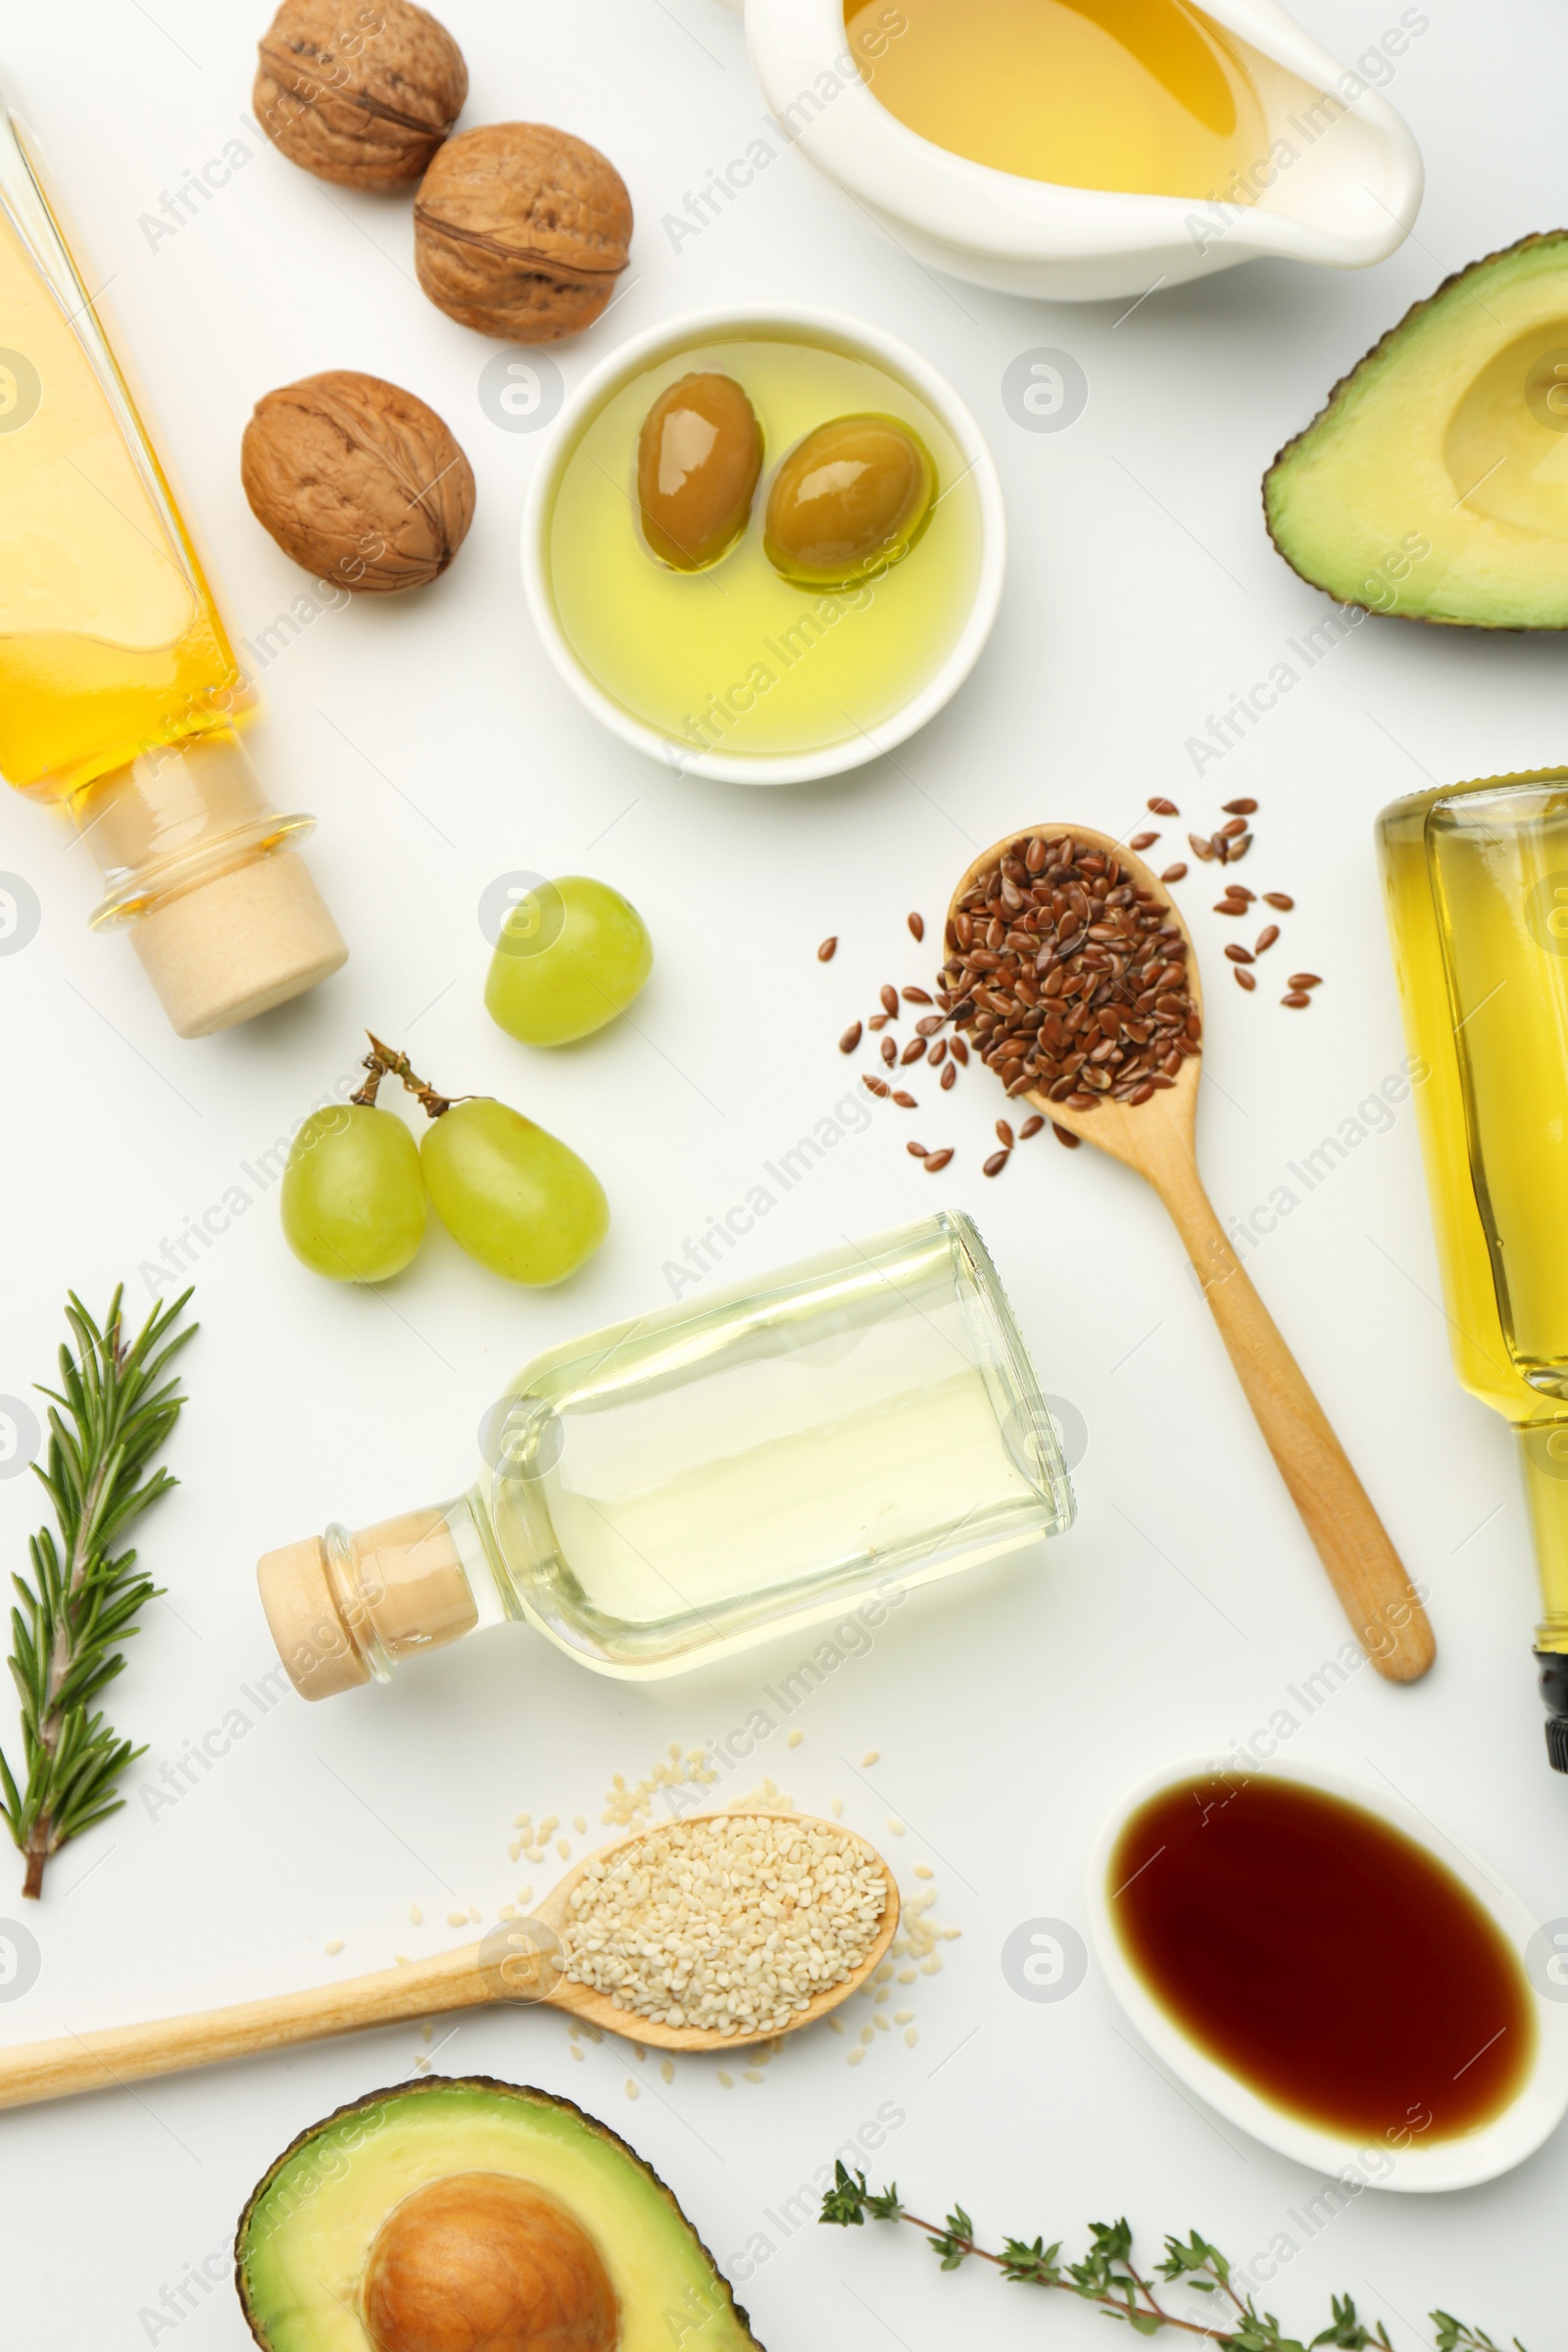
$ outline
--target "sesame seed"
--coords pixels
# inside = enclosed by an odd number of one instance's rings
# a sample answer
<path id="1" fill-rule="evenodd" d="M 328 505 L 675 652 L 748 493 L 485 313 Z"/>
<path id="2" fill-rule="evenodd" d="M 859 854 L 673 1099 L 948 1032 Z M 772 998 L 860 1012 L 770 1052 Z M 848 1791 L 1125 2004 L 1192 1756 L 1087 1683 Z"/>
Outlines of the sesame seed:
<path id="1" fill-rule="evenodd" d="M 922 1863 L 914 1866 L 913 1876 L 922 1880 L 931 1880 L 934 1876 L 934 1872 L 931 1866 Z"/>
<path id="2" fill-rule="evenodd" d="M 880 1759 L 880 1751 L 873 1748 L 866 1751 L 862 1758 L 862 1768 L 869 1768 L 877 1763 Z"/>
<path id="3" fill-rule="evenodd" d="M 624 2084 L 625 2095 L 631 2100 L 636 2100 L 639 2095 L 639 2087 L 633 2079 L 627 2078 Z"/>
<path id="4" fill-rule="evenodd" d="M 666 2058 L 662 2061 L 660 2070 L 662 2081 L 667 2084 L 672 2082 L 674 2079 L 674 2068 L 672 2062 Z"/>
<path id="5" fill-rule="evenodd" d="M 905 2040 L 907 2047 L 915 2047 L 919 2038 L 917 2030 L 911 2026 L 906 2031 Z"/>
<path id="6" fill-rule="evenodd" d="M 787 1739 L 787 1746 L 792 1748 L 800 1745 L 804 1739 L 804 1733 L 797 1729 L 792 1729 L 789 1733 Z"/>
<path id="7" fill-rule="evenodd" d="M 893 2024 L 900 2026 L 906 2026 L 911 2022 L 914 2014 L 911 2010 L 904 2009 L 893 2013 Z"/>
<path id="8" fill-rule="evenodd" d="M 863 2048 L 857 2046 L 848 2053 L 848 2064 L 853 2067 L 858 2065 L 865 2055 Z"/>
<path id="9" fill-rule="evenodd" d="M 423 1925 L 423 1915 L 421 1907 L 416 1903 L 410 1906 L 409 1918 L 412 1925 L 418 1926 Z"/>
<path id="10" fill-rule="evenodd" d="M 765 2078 L 761 2070 L 756 2066 L 743 2069 L 744 2079 L 749 2082 L 760 2083 Z"/>
<path id="11" fill-rule="evenodd" d="M 888 1816 L 886 1826 L 891 1835 L 901 1837 L 906 1834 L 905 1824 L 898 1817 Z"/>
<path id="12" fill-rule="evenodd" d="M 559 1856 L 563 1859 L 569 1859 L 570 1847 L 568 1839 L 562 1836 L 556 1841 L 556 1849 Z"/>
<path id="13" fill-rule="evenodd" d="M 468 1924 L 466 1911 L 454 1909 L 447 1914 L 446 1923 L 449 1927 L 458 1928 Z"/>
<path id="14" fill-rule="evenodd" d="M 834 1818 L 842 1818 L 844 1807 L 842 1798 L 836 1796 L 831 1799 L 830 1810 Z"/>
<path id="15" fill-rule="evenodd" d="M 345 1942 L 343 1938 L 331 1938 L 324 1943 L 324 1951 L 329 1956 L 335 1956 L 343 1951 L 345 1947 Z"/>
<path id="16" fill-rule="evenodd" d="M 516 1902 L 525 1909 L 531 1903 L 533 1896 L 533 1888 L 531 1884 L 518 1888 Z"/>
<path id="17" fill-rule="evenodd" d="M 718 2070 L 716 2079 L 719 2084 L 726 2088 L 733 2087 L 734 2078 L 724 2070 Z"/>
<path id="18" fill-rule="evenodd" d="M 578 2043 L 574 2042 L 569 2045 L 571 2057 L 575 2060 L 582 2061 L 584 2054 L 581 2047 Z"/>
<path id="19" fill-rule="evenodd" d="M 573 1824 L 574 1829 L 579 1836 L 586 1834 L 588 1825 L 585 1815 L 579 1814 L 574 1817 Z"/>

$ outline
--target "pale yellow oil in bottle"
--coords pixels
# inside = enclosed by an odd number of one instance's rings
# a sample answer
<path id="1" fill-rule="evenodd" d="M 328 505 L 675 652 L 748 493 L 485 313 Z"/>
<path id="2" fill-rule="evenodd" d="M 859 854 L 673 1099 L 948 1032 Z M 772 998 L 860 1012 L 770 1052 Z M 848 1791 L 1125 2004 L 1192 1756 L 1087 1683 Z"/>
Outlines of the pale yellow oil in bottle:
<path id="1" fill-rule="evenodd" d="M 792 339 L 754 338 L 700 344 L 659 362 L 611 396 L 583 428 L 557 490 L 549 536 L 551 588 L 559 624 L 585 668 L 625 710 L 684 748 L 742 757 L 818 749 L 872 734 L 938 670 L 960 636 L 975 595 L 981 553 L 980 504 L 961 452 L 929 405 L 892 374 L 842 350 Z M 917 433 L 934 459 L 940 490 L 931 522 L 912 551 L 878 579 L 846 594 L 817 594 L 782 579 L 762 550 L 762 528 L 768 490 L 782 461 L 807 432 L 836 416 L 867 412 L 895 416 Z M 634 482 L 638 435 L 655 399 L 684 374 L 710 370 L 727 373 L 743 386 L 763 430 L 764 461 L 748 530 L 729 553 L 703 572 L 676 571 L 651 555 L 640 529 Z"/>
<path id="2" fill-rule="evenodd" d="M 1520 1429 L 1545 1610 L 1539 1646 L 1568 1649 L 1568 770 L 1413 796 L 1383 812 L 1380 849 L 1407 1036 L 1428 1072 L 1414 1090 L 1454 1365 L 1464 1386 Z"/>
<path id="3" fill-rule="evenodd" d="M 13 223 L 0 208 L 0 772 L 13 786 L 50 798 L 68 798 L 151 748 L 231 724 L 252 700 L 165 480 L 134 420 L 134 411 L 84 291 L 74 317 L 28 256 Z"/>
<path id="4" fill-rule="evenodd" d="M 1269 132 L 1244 44 L 1180 0 L 845 0 L 849 41 L 875 98 L 907 126 L 940 147 L 1005 172 L 1044 181 L 1099 190 L 1250 202 L 1254 188 L 1232 182 L 1269 155 Z"/>

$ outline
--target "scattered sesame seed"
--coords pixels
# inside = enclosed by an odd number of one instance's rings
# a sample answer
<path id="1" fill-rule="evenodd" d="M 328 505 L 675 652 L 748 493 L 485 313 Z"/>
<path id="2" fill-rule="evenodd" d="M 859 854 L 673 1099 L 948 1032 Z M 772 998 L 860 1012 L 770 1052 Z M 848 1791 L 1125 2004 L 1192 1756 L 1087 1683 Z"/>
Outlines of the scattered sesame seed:
<path id="1" fill-rule="evenodd" d="M 525 1908 L 531 1903 L 533 1896 L 533 1888 L 531 1884 L 518 1888 L 516 1900 L 519 1905 Z"/>
<path id="2" fill-rule="evenodd" d="M 662 2081 L 667 2084 L 672 2082 L 674 2079 L 674 2067 L 670 2059 L 666 2058 L 662 2061 L 660 2070 Z"/>
<path id="3" fill-rule="evenodd" d="M 911 2048 L 916 2046 L 919 2037 L 917 2030 L 911 2026 L 906 2031 L 905 2039 L 906 2046 Z"/>
<path id="4" fill-rule="evenodd" d="M 518 1860 L 522 1851 L 522 1840 L 514 1839 L 509 1843 L 508 1851 L 510 1860 L 514 1863 Z"/>
<path id="5" fill-rule="evenodd" d="M 877 2030 L 886 2031 L 890 2030 L 889 2021 L 885 2013 L 878 2011 L 873 2016 L 872 2024 Z"/>
<path id="6" fill-rule="evenodd" d="M 803 1741 L 805 1734 L 798 1729 L 792 1729 L 789 1733 L 787 1739 L 787 1746 L 793 1748 L 799 1746 Z"/>
<path id="7" fill-rule="evenodd" d="M 914 1876 L 922 1880 L 930 1880 L 935 1876 L 932 1867 L 923 1863 L 914 1866 Z"/>
<path id="8" fill-rule="evenodd" d="M 842 2034 L 846 2030 L 842 2017 L 835 2012 L 830 2014 L 827 2021 L 832 2032 Z"/>
<path id="9" fill-rule="evenodd" d="M 470 1924 L 482 1924 L 482 1914 L 477 1906 L 471 1905 L 468 1908 L 467 1919 Z"/>
<path id="10" fill-rule="evenodd" d="M 920 1963 L 920 1970 L 922 1974 L 931 1975 L 940 1972 L 943 1964 L 940 1955 L 932 1953 L 929 1957 Z"/>
<path id="11" fill-rule="evenodd" d="M 581 2061 L 584 2054 L 580 2045 L 574 2042 L 569 2045 L 571 2057 L 575 2060 Z"/>
<path id="12" fill-rule="evenodd" d="M 750 2082 L 760 2083 L 763 2082 L 765 2078 L 760 2068 L 754 2066 L 743 2069 L 744 2079 Z"/>
<path id="13" fill-rule="evenodd" d="M 568 1839 L 563 1836 L 556 1839 L 556 1850 L 561 1859 L 568 1859 L 570 1854 L 570 1845 Z"/>
<path id="14" fill-rule="evenodd" d="M 858 2065 L 865 2055 L 863 2048 L 858 2046 L 850 2051 L 848 2055 L 848 2064 L 853 2067 Z"/>
<path id="15" fill-rule="evenodd" d="M 867 1750 L 862 1758 L 862 1768 L 868 1768 L 875 1765 L 880 1759 L 880 1751 L 873 1748 Z"/>
<path id="16" fill-rule="evenodd" d="M 345 1942 L 343 1938 L 331 1938 L 324 1943 L 324 1951 L 329 1956 L 335 1956 L 343 1951 L 345 1947 Z"/>
<path id="17" fill-rule="evenodd" d="M 898 1817 L 888 1816 L 886 1826 L 891 1835 L 901 1837 L 906 1834 L 905 1824 Z"/>
<path id="18" fill-rule="evenodd" d="M 634 2058 L 638 2063 L 646 2062 L 647 2050 L 641 2043 L 633 2042 L 632 2047 Z"/>
<path id="19" fill-rule="evenodd" d="M 524 1810 L 514 1817 L 514 1826 L 519 1829 L 525 1829 L 531 1824 L 531 1814 Z"/>
<path id="20" fill-rule="evenodd" d="M 433 2035 L 433 2024 L 427 2020 L 421 2025 L 420 2032 L 422 2040 L 428 2043 Z"/>
<path id="21" fill-rule="evenodd" d="M 885 2003 L 890 1996 L 891 1986 L 883 1985 L 875 1992 L 875 2002 L 878 2007 Z"/>
<path id="22" fill-rule="evenodd" d="M 734 2078 L 724 2070 L 718 2070 L 716 2078 L 719 2084 L 726 2088 L 733 2087 Z"/>
<path id="23" fill-rule="evenodd" d="M 874 2039 L 873 2028 L 868 2025 L 861 2029 L 859 2038 L 862 2045 L 869 2045 Z"/>
<path id="24" fill-rule="evenodd" d="M 893 2013 L 893 2021 L 895 2025 L 906 2026 L 911 2022 L 914 2014 L 911 2010 L 903 2009 Z"/>
<path id="25" fill-rule="evenodd" d="M 416 1926 L 423 1925 L 423 1915 L 421 1907 L 416 1903 L 411 1905 L 409 1915 L 410 1923 Z"/>
<path id="26" fill-rule="evenodd" d="M 834 1818 L 842 1818 L 844 1806 L 842 1798 L 836 1796 L 831 1799 L 830 1809 Z"/>
<path id="27" fill-rule="evenodd" d="M 625 2081 L 624 2087 L 625 2095 L 632 2100 L 636 2100 L 639 2095 L 639 2087 L 633 2079 L 629 2078 Z"/>
<path id="28" fill-rule="evenodd" d="M 917 1971 L 911 1967 L 906 1967 L 898 1972 L 898 1982 L 905 1984 L 914 1983 Z"/>
<path id="29" fill-rule="evenodd" d="M 446 1923 L 449 1927 L 458 1928 L 468 1924 L 466 1911 L 454 1909 L 447 1914 Z"/>
<path id="30" fill-rule="evenodd" d="M 574 1816 L 573 1825 L 574 1829 L 579 1836 L 586 1834 L 588 1825 L 585 1815 L 579 1814 Z"/>
<path id="31" fill-rule="evenodd" d="M 538 1825 L 537 1839 L 541 1843 L 552 1836 L 559 1826 L 559 1817 L 550 1814 Z"/>

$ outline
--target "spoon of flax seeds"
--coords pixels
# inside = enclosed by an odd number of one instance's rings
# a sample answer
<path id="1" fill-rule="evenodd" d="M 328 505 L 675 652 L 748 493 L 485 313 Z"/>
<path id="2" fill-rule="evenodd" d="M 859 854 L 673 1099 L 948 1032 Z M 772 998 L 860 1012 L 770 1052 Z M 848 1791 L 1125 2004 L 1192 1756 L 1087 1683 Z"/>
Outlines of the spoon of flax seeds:
<path id="1" fill-rule="evenodd" d="M 1200 989 L 1190 938 L 1167 893 L 1141 858 L 1094 829 L 1045 824 L 1000 841 L 970 863 L 951 901 L 946 929 L 942 1006 L 1009 1094 L 1139 1173 L 1153 1187 L 1176 1225 L 1256 1420 L 1360 1642 L 1381 1675 L 1399 1682 L 1418 1679 L 1436 1656 L 1431 1627 L 1402 1564 L 1314 1395 L 1233 1250 L 1197 1173 L 1195 1138 L 1202 1023 Z"/>

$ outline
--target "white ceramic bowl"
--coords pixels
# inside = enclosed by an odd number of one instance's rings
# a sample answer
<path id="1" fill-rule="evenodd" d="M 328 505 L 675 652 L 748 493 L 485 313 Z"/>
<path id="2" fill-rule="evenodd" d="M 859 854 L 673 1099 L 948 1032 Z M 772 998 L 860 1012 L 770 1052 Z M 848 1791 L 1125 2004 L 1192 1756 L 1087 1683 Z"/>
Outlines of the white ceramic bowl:
<path id="1" fill-rule="evenodd" d="M 1470 2132 L 1431 2144 L 1374 2148 L 1308 2123 L 1262 2098 L 1200 2048 L 1152 1996 L 1123 1951 L 1112 1915 L 1108 1872 L 1115 1841 L 1130 1815 L 1148 1799 L 1184 1781 L 1238 1771 L 1235 1757 L 1198 1756 L 1163 1768 L 1126 1793 L 1097 1838 L 1088 1873 L 1088 1914 L 1097 1957 L 1125 2013 L 1158 2059 L 1217 2112 L 1267 2145 L 1320 2173 L 1364 2185 L 1416 2193 L 1468 2187 L 1504 2174 L 1536 2151 L 1568 2114 L 1568 2003 L 1549 2000 L 1531 1983 L 1537 2030 L 1536 2055 L 1530 2074 L 1514 2100 L 1489 2123 Z M 1450 1870 L 1489 1914 L 1520 1961 L 1538 1923 L 1528 1907 L 1476 1855 L 1396 1795 L 1326 1766 L 1278 1759 L 1257 1768 L 1259 1775 L 1289 1781 L 1358 1805 L 1406 1836 Z"/>
<path id="2" fill-rule="evenodd" d="M 909 128 L 876 101 L 847 46 L 843 0 L 744 0 L 748 43 L 776 129 L 883 222 L 900 245 L 921 262 L 989 288 L 1056 300 L 1101 300 L 1146 294 L 1260 255 L 1276 255 L 1324 266 L 1359 269 L 1383 259 L 1408 235 L 1421 200 L 1424 173 L 1415 140 L 1390 104 L 1307 36 L 1274 0 L 1204 0 L 1204 14 L 1245 42 L 1270 135 L 1271 154 L 1255 158 L 1256 202 L 1232 206 L 1195 198 L 1116 193 L 1050 183 L 993 169 L 944 149 Z M 1411 36 L 1391 25 L 1392 55 L 1401 55 Z"/>
<path id="3" fill-rule="evenodd" d="M 683 316 L 634 336 L 606 358 L 577 387 L 555 421 L 530 482 L 522 515 L 521 558 L 525 596 L 535 627 L 555 666 L 579 701 L 617 738 L 683 773 L 750 785 L 780 785 L 825 778 L 861 765 L 904 743 L 947 704 L 973 667 L 996 620 L 1005 568 L 1005 517 L 996 463 L 972 414 L 945 378 L 910 347 L 873 326 L 813 307 L 749 306 L 717 308 Z M 960 452 L 977 499 L 980 542 L 975 591 L 962 628 L 939 666 L 906 702 L 877 726 L 874 737 L 862 730 L 824 748 L 756 755 L 701 750 L 641 720 L 612 697 L 585 666 L 563 632 L 550 584 L 549 536 L 555 500 L 564 469 L 586 421 L 624 384 L 663 359 L 717 339 L 783 332 L 842 349 L 899 378 L 935 413 Z"/>

